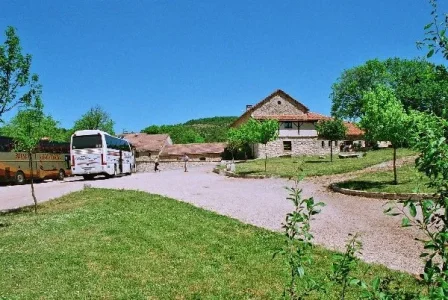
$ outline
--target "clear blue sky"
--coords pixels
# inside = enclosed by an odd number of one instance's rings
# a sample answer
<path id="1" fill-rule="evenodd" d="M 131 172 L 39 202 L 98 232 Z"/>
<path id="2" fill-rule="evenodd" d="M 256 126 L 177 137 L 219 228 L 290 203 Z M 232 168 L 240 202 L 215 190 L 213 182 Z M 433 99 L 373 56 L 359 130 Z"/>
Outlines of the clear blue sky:
<path id="1" fill-rule="evenodd" d="M 254 104 L 275 90 L 280 88 L 308 106 L 312 111 L 329 114 L 331 86 L 343 70 L 364 63 L 367 59 L 392 57 L 413 58 L 425 54 L 414 46 L 416 41 L 423 38 L 423 26 L 430 22 L 430 6 L 426 0 L 314 0 L 268 1 L 262 0 L 240 1 L 194 0 L 164 1 L 160 0 L 134 1 L 113 1 L 85 0 L 70 1 L 48 0 L 10 1 L 2 0 L 0 4 L 0 28 L 3 32 L 7 25 L 16 26 L 25 52 L 33 55 L 32 70 L 40 75 L 46 112 L 68 127 L 92 106 L 98 104 L 108 111 L 116 123 L 116 131 L 127 130 L 138 131 L 151 124 L 170 124 L 183 122 L 193 118 L 241 114 L 246 104 Z M 442 13 L 448 11 L 447 1 L 440 0 Z M 433 62 L 447 64 L 440 58 L 435 58 Z"/>

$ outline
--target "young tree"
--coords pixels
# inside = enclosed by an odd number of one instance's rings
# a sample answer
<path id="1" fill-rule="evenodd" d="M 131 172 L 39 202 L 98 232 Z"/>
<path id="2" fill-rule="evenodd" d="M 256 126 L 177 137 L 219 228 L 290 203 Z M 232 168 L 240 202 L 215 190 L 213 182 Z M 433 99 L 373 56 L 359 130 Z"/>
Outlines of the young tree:
<path id="1" fill-rule="evenodd" d="M 245 143 L 243 135 L 241 130 L 239 129 L 231 128 L 228 130 L 227 137 L 227 149 L 231 152 L 232 156 L 232 163 L 234 160 L 235 152 L 237 152 L 244 144 Z"/>
<path id="2" fill-rule="evenodd" d="M 371 140 L 380 141 L 389 141 L 392 143 L 393 151 L 393 160 L 394 184 L 398 184 L 396 168 L 396 149 L 405 143 L 409 137 L 409 117 L 406 113 L 402 105 L 396 98 L 393 91 L 390 88 L 382 86 L 378 86 L 373 90 L 365 94 L 363 101 L 365 102 L 363 110 L 363 116 L 360 123 L 361 127 L 366 131 L 366 137 Z"/>
<path id="3" fill-rule="evenodd" d="M 41 86 L 38 82 L 38 75 L 30 73 L 32 59 L 30 54 L 22 54 L 22 49 L 20 44 L 20 40 L 13 27 L 7 27 L 5 32 L 6 39 L 3 45 L 0 45 L 0 122 L 3 122 L 2 115 L 20 105 L 31 105 L 36 101 L 40 101 Z"/>
<path id="4" fill-rule="evenodd" d="M 78 120 L 76 121 L 74 126 L 73 131 L 80 130 L 96 129 L 104 131 L 110 134 L 114 134 L 114 121 L 110 117 L 108 113 L 99 106 L 95 106 L 86 113 Z"/>
<path id="5" fill-rule="evenodd" d="M 267 120 L 262 122 L 252 119 L 248 119 L 250 120 L 240 127 L 242 135 L 244 141 L 251 144 L 259 143 L 264 145 L 265 151 L 265 173 L 267 170 L 267 144 L 271 141 L 275 140 L 278 135 L 279 126 L 278 121 L 274 120 Z"/>
<path id="6" fill-rule="evenodd" d="M 322 139 L 330 140 L 331 145 L 330 149 L 331 157 L 331 162 L 333 162 L 333 147 L 334 141 L 343 140 L 346 136 L 347 128 L 342 120 L 338 119 L 333 119 L 331 120 L 324 120 L 318 122 L 316 128 L 318 132 L 319 137 L 324 138 Z"/>
<path id="7" fill-rule="evenodd" d="M 34 163 L 33 156 L 41 139 L 48 136 L 50 138 L 57 135 L 57 122 L 50 117 L 44 115 L 41 105 L 33 107 L 29 107 L 25 110 L 21 110 L 9 123 L 8 125 L 4 127 L 4 132 L 9 136 L 13 138 L 15 145 L 15 151 L 20 152 L 27 152 L 29 161 L 31 174 L 30 176 L 31 188 L 31 192 L 34 203 L 34 209 L 37 213 L 37 201 L 34 189 Z"/>
<path id="8" fill-rule="evenodd" d="M 448 37 L 447 33 L 448 25 L 448 13 L 446 13 L 441 16 L 442 20 L 439 20 L 440 14 L 439 16 L 438 9 L 437 0 L 429 0 L 432 7 L 431 15 L 433 20 L 424 27 L 425 33 L 425 37 L 423 41 L 416 43 L 419 48 L 426 46 L 428 50 L 427 56 L 428 58 L 432 57 L 436 53 L 441 52 L 444 58 L 448 60 Z"/>

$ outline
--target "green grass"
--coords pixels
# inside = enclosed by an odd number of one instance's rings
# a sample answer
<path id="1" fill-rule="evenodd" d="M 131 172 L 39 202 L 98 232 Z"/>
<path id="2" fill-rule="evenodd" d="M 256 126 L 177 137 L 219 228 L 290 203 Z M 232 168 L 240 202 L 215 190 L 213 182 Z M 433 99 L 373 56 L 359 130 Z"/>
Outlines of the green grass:
<path id="1" fill-rule="evenodd" d="M 412 164 L 397 168 L 398 185 L 393 185 L 393 171 L 388 171 L 369 173 L 363 174 L 351 180 L 338 184 L 341 187 L 357 190 L 361 190 L 375 192 L 408 193 L 410 193 L 417 191 L 421 193 L 434 193 L 435 190 L 426 186 L 429 181 L 425 175 L 417 171 L 414 164 Z"/>
<path id="2" fill-rule="evenodd" d="M 316 176 L 337 174 L 346 173 L 362 169 L 386 161 L 392 160 L 393 156 L 392 149 L 381 149 L 383 150 L 369 151 L 365 157 L 361 158 L 350 158 L 340 159 L 337 154 L 333 156 L 333 163 L 330 162 L 330 157 L 328 154 L 324 159 L 320 159 L 319 156 L 306 156 L 286 158 L 269 158 L 267 164 L 267 174 L 283 177 L 295 177 L 297 173 L 297 168 L 300 166 L 304 171 L 307 176 Z M 252 174 L 265 174 L 264 169 L 264 159 L 259 159 L 237 164 L 236 172 L 243 175 Z M 397 154 L 398 158 L 415 154 L 414 151 L 407 149 L 398 149 Z"/>
<path id="3" fill-rule="evenodd" d="M 288 272 L 281 258 L 272 258 L 274 251 L 282 245 L 283 235 L 241 223 L 241 222 L 167 198 L 135 191 L 89 189 L 40 205 L 37 217 L 28 210 L 0 216 L 0 299 L 209 299 L 280 299 Z M 408 290 L 421 288 L 412 276 L 388 270 L 384 266 L 362 264 L 356 275 L 367 273 L 365 280 L 370 281 L 377 275 L 381 276 L 390 275 Z M 323 282 L 330 267 L 331 251 L 316 247 L 315 266 L 310 271 L 311 275 Z M 336 299 L 336 291 L 332 290 L 328 295 L 319 295 L 314 298 Z M 359 291 L 351 286 L 349 299 L 356 299 Z"/>

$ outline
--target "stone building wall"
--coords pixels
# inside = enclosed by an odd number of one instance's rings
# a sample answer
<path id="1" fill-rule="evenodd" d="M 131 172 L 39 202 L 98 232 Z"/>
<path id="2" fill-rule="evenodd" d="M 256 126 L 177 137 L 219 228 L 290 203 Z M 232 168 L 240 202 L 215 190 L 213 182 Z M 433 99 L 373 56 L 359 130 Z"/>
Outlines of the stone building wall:
<path id="1" fill-rule="evenodd" d="M 276 157 L 286 155 L 298 156 L 303 155 L 325 155 L 330 154 L 330 150 L 329 141 L 315 138 L 281 138 L 281 137 L 276 140 L 268 143 L 266 149 L 268 157 Z M 262 144 L 255 144 L 254 147 L 254 156 L 257 158 L 261 158 L 265 157 L 265 146 Z M 334 141 L 332 144 L 333 150 L 333 154 L 338 154 L 340 150 L 339 146 L 341 142 L 339 141 L 336 146 Z M 291 151 L 285 151 L 284 148 L 283 141 L 291 141 Z"/>
<path id="2" fill-rule="evenodd" d="M 296 106 L 289 101 L 285 99 L 278 95 L 270 99 L 270 100 L 259 107 L 252 113 L 252 116 L 280 115 L 301 115 L 305 112 L 301 110 Z"/>

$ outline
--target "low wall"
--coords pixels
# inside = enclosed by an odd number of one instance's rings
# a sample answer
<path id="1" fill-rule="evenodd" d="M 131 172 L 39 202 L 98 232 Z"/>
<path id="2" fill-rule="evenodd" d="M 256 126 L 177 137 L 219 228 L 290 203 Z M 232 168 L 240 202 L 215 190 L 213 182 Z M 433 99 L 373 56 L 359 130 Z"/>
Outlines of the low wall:
<path id="1" fill-rule="evenodd" d="M 184 162 L 176 161 L 159 161 L 159 170 L 163 171 L 164 170 L 168 170 L 183 169 L 184 167 Z M 137 172 L 154 172 L 154 162 L 142 161 L 138 162 L 137 163 Z M 215 162 L 199 161 L 190 161 L 188 162 L 187 163 L 187 168 L 191 167 L 200 166 L 212 166 L 210 167 L 217 165 L 217 163 Z"/>
<path id="2" fill-rule="evenodd" d="M 348 195 L 379 199 L 396 200 L 415 200 L 432 199 L 436 199 L 438 195 L 426 193 L 398 193 L 376 192 L 371 192 L 367 191 L 355 190 L 339 187 L 336 182 L 330 185 L 330 189 L 336 192 Z"/>

